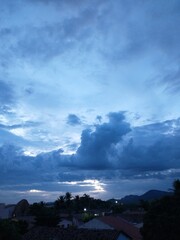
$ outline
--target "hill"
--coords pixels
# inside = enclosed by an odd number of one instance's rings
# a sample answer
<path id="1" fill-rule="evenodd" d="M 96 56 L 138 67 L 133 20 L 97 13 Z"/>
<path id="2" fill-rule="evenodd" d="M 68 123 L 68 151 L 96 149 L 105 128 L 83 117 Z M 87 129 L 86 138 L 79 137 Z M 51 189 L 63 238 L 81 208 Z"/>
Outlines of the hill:
<path id="1" fill-rule="evenodd" d="M 130 195 L 126 196 L 120 200 L 123 204 L 137 204 L 142 200 L 147 201 L 151 201 L 159 199 L 165 196 L 172 195 L 172 194 L 173 193 L 164 191 L 156 190 L 151 190 L 147 192 L 142 195 L 138 196 L 140 195 Z"/>

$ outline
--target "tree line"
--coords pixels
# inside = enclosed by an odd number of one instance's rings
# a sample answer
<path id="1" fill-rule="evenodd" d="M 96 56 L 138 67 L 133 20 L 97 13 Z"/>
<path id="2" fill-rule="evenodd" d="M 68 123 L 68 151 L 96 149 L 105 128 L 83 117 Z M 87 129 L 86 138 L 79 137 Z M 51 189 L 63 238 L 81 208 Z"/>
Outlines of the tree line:
<path id="1" fill-rule="evenodd" d="M 179 179 L 174 181 L 173 186 L 173 195 L 171 196 L 167 196 L 160 199 L 149 204 L 147 212 L 145 215 L 143 229 L 142 227 L 141 232 L 143 236 L 143 240 L 179 240 L 180 238 L 180 181 Z"/>

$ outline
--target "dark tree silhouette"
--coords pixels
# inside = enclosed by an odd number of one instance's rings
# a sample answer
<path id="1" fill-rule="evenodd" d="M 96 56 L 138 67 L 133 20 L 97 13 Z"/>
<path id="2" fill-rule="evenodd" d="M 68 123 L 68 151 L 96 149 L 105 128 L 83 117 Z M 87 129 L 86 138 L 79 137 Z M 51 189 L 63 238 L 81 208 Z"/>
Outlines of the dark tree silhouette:
<path id="1" fill-rule="evenodd" d="M 173 185 L 174 189 L 172 190 L 174 190 L 174 194 L 175 196 L 179 196 L 180 198 L 180 180 L 178 179 L 174 181 Z"/>
<path id="2" fill-rule="evenodd" d="M 0 220 L 0 240 L 6 240 L 4 239 L 11 240 L 20 240 L 21 238 L 21 231 L 20 227 L 18 223 L 10 220 L 8 219 L 4 219 L 6 220 Z"/>
<path id="3" fill-rule="evenodd" d="M 70 201 L 72 198 L 72 194 L 70 192 L 66 192 L 65 197 L 64 198 L 66 202 L 70 202 Z"/>
<path id="4" fill-rule="evenodd" d="M 55 207 L 57 210 L 64 209 L 65 207 L 65 203 L 64 196 L 60 196 L 54 203 Z"/>
<path id="5" fill-rule="evenodd" d="M 58 224 L 60 219 L 58 213 L 55 208 L 51 207 L 46 207 L 42 202 L 40 203 L 34 203 L 30 208 L 30 213 L 34 215 L 35 217 L 35 225 L 42 226 L 54 227 Z"/>
<path id="6" fill-rule="evenodd" d="M 71 208 L 72 203 L 71 205 L 72 194 L 70 192 L 66 192 L 65 197 L 64 197 L 67 210 L 69 211 L 69 215 L 70 214 L 72 209 Z"/>
<path id="7" fill-rule="evenodd" d="M 74 199 L 74 207 L 76 212 L 79 212 L 80 208 L 80 199 L 79 195 L 76 195 Z"/>
<path id="8" fill-rule="evenodd" d="M 85 207 L 87 210 L 87 211 L 104 209 L 109 210 L 110 210 L 111 206 L 110 202 L 106 201 L 102 201 L 101 199 L 95 199 L 87 194 L 83 194 L 83 196 L 76 195 L 74 198 L 71 193 L 67 192 L 64 196 L 60 196 L 54 203 L 55 209 L 59 212 L 68 212 L 70 215 L 73 211 L 77 213 L 84 212 Z"/>
<path id="9" fill-rule="evenodd" d="M 144 240 L 179 240 L 180 238 L 180 196 L 179 192 L 180 188 L 180 181 L 176 180 L 173 184 L 174 188 L 174 195 L 170 196 L 167 196 L 159 200 L 152 203 L 144 219 L 144 225 L 142 229 L 141 230 L 143 237 Z"/>

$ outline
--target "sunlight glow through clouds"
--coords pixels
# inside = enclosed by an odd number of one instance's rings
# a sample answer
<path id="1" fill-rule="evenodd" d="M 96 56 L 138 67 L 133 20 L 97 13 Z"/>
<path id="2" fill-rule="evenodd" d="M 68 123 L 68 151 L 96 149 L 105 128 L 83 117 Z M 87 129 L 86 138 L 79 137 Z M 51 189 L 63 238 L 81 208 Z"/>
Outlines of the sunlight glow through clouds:
<path id="1" fill-rule="evenodd" d="M 35 189 L 31 189 L 30 191 L 29 189 L 29 193 L 45 193 L 45 191 Z"/>
<path id="2" fill-rule="evenodd" d="M 90 186 L 94 187 L 93 193 L 94 192 L 105 192 L 105 188 L 104 190 L 103 186 L 107 185 L 103 183 L 98 180 L 94 180 L 88 179 L 89 180 L 84 180 L 83 183 L 85 184 L 79 185 L 84 187 L 85 186 Z"/>
<path id="3" fill-rule="evenodd" d="M 104 186 L 107 184 L 101 182 L 101 181 L 94 179 L 86 179 L 88 180 L 78 181 L 57 182 L 60 184 L 72 185 L 76 185 L 80 187 L 91 187 L 92 189 L 91 193 L 92 191 L 92 193 L 99 192 L 105 192 Z"/>
<path id="4" fill-rule="evenodd" d="M 52 196 L 50 195 L 54 195 L 52 193 L 48 191 L 44 191 L 35 189 L 32 189 L 28 191 L 24 194 L 32 195 L 30 196 L 34 197 L 32 196 L 37 196 L 41 199 L 42 198 L 49 198 Z"/>

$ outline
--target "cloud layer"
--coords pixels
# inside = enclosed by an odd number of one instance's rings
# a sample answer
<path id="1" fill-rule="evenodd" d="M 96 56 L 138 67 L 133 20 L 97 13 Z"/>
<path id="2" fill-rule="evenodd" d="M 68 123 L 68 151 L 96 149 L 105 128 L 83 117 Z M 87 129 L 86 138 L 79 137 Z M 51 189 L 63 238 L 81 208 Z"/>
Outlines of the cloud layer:
<path id="1" fill-rule="evenodd" d="M 0 50 L 0 163 L 1 183 L 0 187 L 5 190 L 8 185 L 8 195 L 12 191 L 19 191 L 19 195 L 43 193 L 48 199 L 47 191 L 51 191 L 54 197 L 59 189 L 75 189 L 81 191 L 87 189 L 95 194 L 95 186 L 101 186 L 105 190 L 100 192 L 106 198 L 114 193 L 116 188 L 125 193 L 126 189 L 125 184 L 132 192 L 136 182 L 139 190 L 145 189 L 145 179 L 148 186 L 155 186 L 159 184 L 162 188 L 169 184 L 172 179 L 179 176 L 179 131 L 180 76 L 179 72 L 180 48 L 180 17 L 179 13 L 180 5 L 178 0 L 170 1 L 166 0 L 152 1 L 133 0 L 119 1 L 95 0 L 24 0 L 14 1 L 9 0 L 1 2 Z M 86 187 L 80 187 L 87 180 Z M 90 184 L 90 180 L 95 180 L 94 185 Z"/>
<path id="2" fill-rule="evenodd" d="M 149 181 L 153 178 L 157 181 L 169 181 L 179 176 L 180 166 L 180 152 L 179 148 L 180 134 L 180 119 L 136 127 L 130 126 L 125 117 L 123 112 L 112 112 L 108 114 L 108 121 L 94 126 L 92 130 L 88 129 L 83 130 L 81 137 L 81 142 L 75 154 L 69 155 L 63 153 L 63 149 L 61 149 L 46 153 L 42 153 L 34 157 L 25 156 L 21 148 L 16 147 L 13 145 L 3 145 L 0 149 L 1 190 L 9 186 L 11 190 L 19 189 L 19 183 L 24 183 L 23 190 L 38 185 L 41 191 L 57 191 L 58 187 L 61 186 L 62 192 L 66 185 L 72 191 L 82 192 L 80 183 L 72 183 L 89 179 L 98 181 L 98 186 L 104 183 L 102 192 L 98 192 L 106 197 L 113 195 L 114 189 L 109 189 L 111 183 L 115 187 L 115 181 L 135 181 L 144 180 Z M 90 184 L 92 194 L 96 185 Z M 110 192 L 104 194 L 107 190 Z"/>

